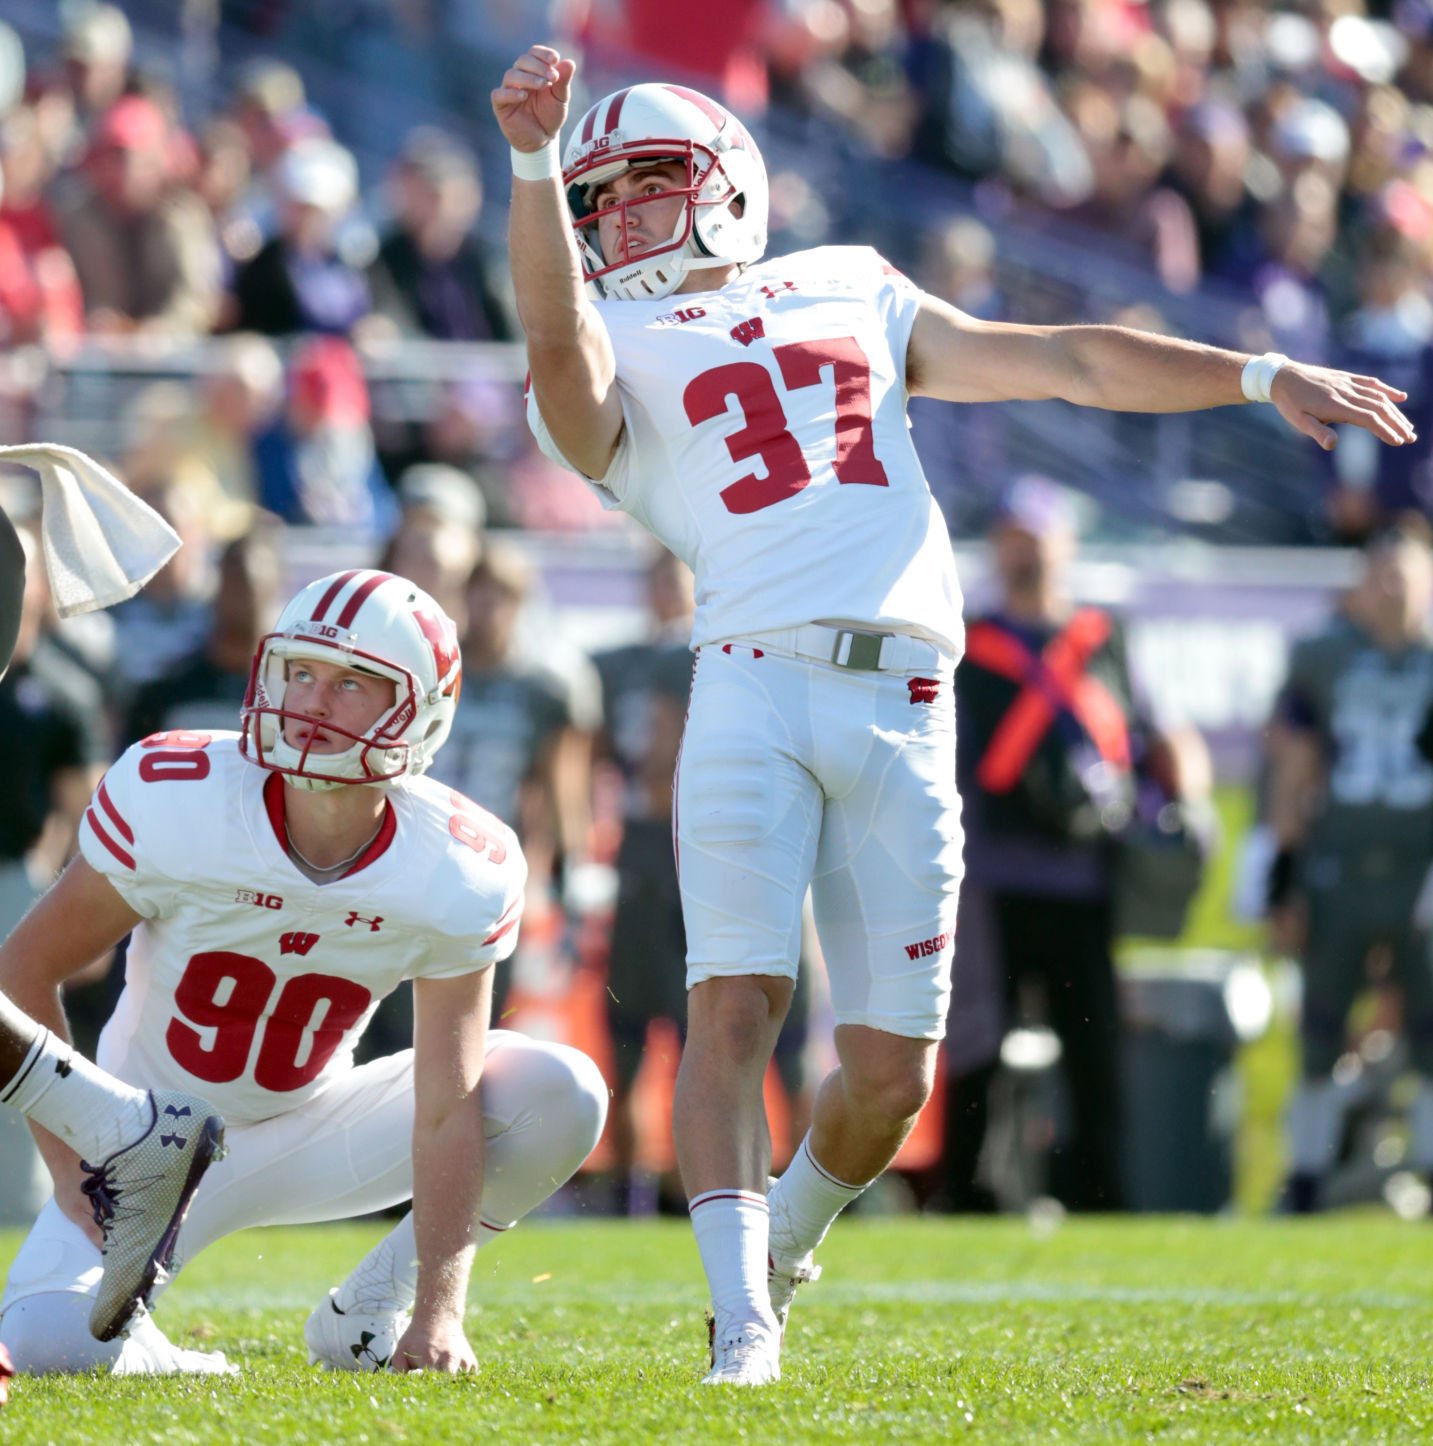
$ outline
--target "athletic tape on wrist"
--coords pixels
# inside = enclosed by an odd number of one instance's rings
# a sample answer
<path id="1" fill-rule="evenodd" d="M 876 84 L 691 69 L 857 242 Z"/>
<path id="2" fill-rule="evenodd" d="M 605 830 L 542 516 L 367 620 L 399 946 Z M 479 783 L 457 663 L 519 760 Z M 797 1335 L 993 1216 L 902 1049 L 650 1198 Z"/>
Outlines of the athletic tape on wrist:
<path id="1" fill-rule="evenodd" d="M 1269 402 L 1271 398 L 1271 387 L 1275 375 L 1288 361 L 1287 356 L 1272 351 L 1257 357 L 1251 357 L 1244 367 L 1241 376 L 1241 385 L 1244 396 L 1251 402 Z"/>
<path id="2" fill-rule="evenodd" d="M 511 148 L 511 164 L 514 177 L 527 180 L 541 181 L 561 173 L 557 138 L 554 137 L 538 150 L 529 152 Z"/>

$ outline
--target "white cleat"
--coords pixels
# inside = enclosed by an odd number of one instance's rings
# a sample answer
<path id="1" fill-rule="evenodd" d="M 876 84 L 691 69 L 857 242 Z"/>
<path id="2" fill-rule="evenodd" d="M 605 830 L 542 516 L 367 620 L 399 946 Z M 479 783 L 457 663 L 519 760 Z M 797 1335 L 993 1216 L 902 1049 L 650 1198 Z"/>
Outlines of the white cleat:
<path id="1" fill-rule="evenodd" d="M 822 1269 L 814 1264 L 814 1252 L 809 1251 L 801 1256 L 792 1256 L 781 1251 L 780 1245 L 783 1235 L 788 1235 L 777 1180 L 772 1176 L 768 1181 L 768 1201 L 770 1212 L 770 1251 L 768 1257 L 768 1278 L 770 1303 L 783 1339 L 790 1311 L 798 1286 L 818 1280 Z"/>
<path id="2" fill-rule="evenodd" d="M 762 1386 L 780 1381 L 780 1338 L 751 1323 L 717 1332 L 714 1318 L 708 1314 L 710 1369 L 701 1384 L 710 1385 Z"/>
<path id="3" fill-rule="evenodd" d="M 411 1313 L 395 1304 L 369 1309 L 345 1311 L 337 1305 L 338 1289 L 331 1289 L 326 1299 L 311 1313 L 304 1327 L 304 1336 L 309 1355 L 309 1363 L 330 1369 L 354 1372 L 378 1372 L 386 1369 L 400 1340 L 411 1322 Z"/>
<path id="4" fill-rule="evenodd" d="M 798 1286 L 819 1279 L 822 1268 L 814 1264 L 812 1252 L 804 1257 L 793 1263 L 778 1262 L 774 1256 L 768 1256 L 768 1276 L 770 1303 L 783 1339 L 790 1311 Z"/>
<path id="5" fill-rule="evenodd" d="M 88 1175 L 82 1186 L 104 1235 L 104 1271 L 90 1318 L 90 1331 L 97 1340 L 108 1341 L 125 1333 L 135 1315 L 149 1303 L 154 1287 L 167 1279 L 179 1229 L 207 1168 L 223 1156 L 224 1121 L 207 1102 L 195 1096 L 171 1091 L 151 1093 L 152 1121 L 145 1133 L 95 1166 L 81 1162 Z"/>
<path id="6" fill-rule="evenodd" d="M 132 1317 L 130 1330 L 111 1369 L 112 1375 L 181 1375 L 186 1374 L 224 1376 L 239 1375 L 239 1367 L 229 1363 L 223 1352 L 205 1352 L 176 1346 L 163 1334 L 142 1306 Z"/>

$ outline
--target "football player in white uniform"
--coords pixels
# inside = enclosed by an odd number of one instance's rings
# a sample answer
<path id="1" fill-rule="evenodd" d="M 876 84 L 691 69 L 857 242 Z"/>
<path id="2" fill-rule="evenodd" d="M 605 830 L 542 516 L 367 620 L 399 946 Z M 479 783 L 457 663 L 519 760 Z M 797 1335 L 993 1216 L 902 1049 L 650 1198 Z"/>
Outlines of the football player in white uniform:
<path id="1" fill-rule="evenodd" d="M 675 832 L 688 942 L 689 1033 L 674 1103 L 678 1155 L 715 1316 L 710 1383 L 760 1384 L 778 1378 L 781 1329 L 796 1283 L 814 1273 L 810 1255 L 835 1217 L 890 1161 L 928 1095 L 948 1000 L 961 848 L 953 757 L 952 670 L 961 645 L 960 602 L 947 535 L 909 439 L 904 408 L 911 393 L 959 402 L 1051 397 L 1122 410 L 1175 411 L 1270 399 L 1290 424 L 1328 448 L 1336 421 L 1357 424 L 1395 445 L 1413 436 L 1394 390 L 1378 380 L 1106 326 L 1037 327 L 981 322 L 918 290 L 867 248 L 826 247 L 764 262 L 769 188 L 760 154 L 743 126 L 717 103 L 681 85 L 637 84 L 601 100 L 578 121 L 558 160 L 575 62 L 536 44 L 509 67 L 491 102 L 514 159 L 509 254 L 531 364 L 530 422 L 548 454 L 592 481 L 605 504 L 631 513 L 695 571 L 698 660 L 676 792 Z M 809 882 L 831 979 L 840 1066 L 821 1087 L 810 1134 L 768 1199 L 761 1082 L 792 987 L 802 898 Z"/>
<path id="2" fill-rule="evenodd" d="M 462 675 L 455 629 L 437 604 L 408 581 L 380 571 L 354 570 L 318 580 L 297 593 L 257 652 L 239 733 L 166 732 L 137 743 L 107 773 L 84 820 L 79 856 L 0 950 L 0 984 L 44 1020 L 62 980 L 132 930 L 125 989 L 100 1040 L 99 1062 L 134 1087 L 201 1089 L 226 1118 L 228 1155 L 205 1176 L 176 1242 L 174 1270 L 220 1236 L 250 1225 L 341 1219 L 413 1198 L 413 1210 L 315 1310 L 304 1329 L 311 1359 L 334 1368 L 465 1370 L 476 1362 L 461 1325 L 472 1254 L 565 1182 L 598 1141 L 607 1093 L 597 1068 L 578 1051 L 488 1029 L 492 966 L 515 946 L 526 869 L 513 832 L 461 796 L 420 776 L 447 735 Z M 119 1373 L 225 1369 L 223 1358 L 176 1350 L 146 1315 L 124 1342 L 96 1343 L 84 1325 L 100 1264 L 69 1150 L 57 1144 L 46 1155 L 59 1185 L 9 1271 L 0 1329 L 20 1371 L 75 1370 L 107 1362 Z M 381 999 L 405 979 L 414 980 L 414 1049 L 355 1067 L 353 1045 Z"/>

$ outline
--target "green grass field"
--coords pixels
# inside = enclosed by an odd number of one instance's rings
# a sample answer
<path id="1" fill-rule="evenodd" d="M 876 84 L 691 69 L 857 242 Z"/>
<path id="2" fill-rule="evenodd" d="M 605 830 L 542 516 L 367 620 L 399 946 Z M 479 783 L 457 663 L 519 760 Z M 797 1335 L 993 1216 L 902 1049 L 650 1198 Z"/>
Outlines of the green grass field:
<path id="1" fill-rule="evenodd" d="M 698 1261 L 685 1223 L 533 1223 L 478 1256 L 467 1327 L 480 1357 L 480 1373 L 468 1378 L 331 1376 L 306 1367 L 300 1332 L 308 1309 L 378 1235 L 372 1226 L 255 1231 L 225 1241 L 195 1263 L 163 1303 L 158 1319 L 175 1339 L 225 1349 L 244 1369 L 233 1381 L 70 1378 L 19 1381 L 0 1420 L 0 1440 L 28 1443 L 670 1442 L 1154 1442 L 1405 1443 L 1433 1440 L 1433 1234 L 1373 1212 L 1310 1221 L 1141 1219 L 1072 1221 L 1042 1234 L 1023 1221 L 853 1220 L 839 1224 L 821 1255 L 827 1276 L 799 1299 L 788 1336 L 783 1383 L 758 1393 L 699 1388 L 705 1346 Z M 0 1234 L 0 1268 L 7 1266 L 19 1235 Z"/>

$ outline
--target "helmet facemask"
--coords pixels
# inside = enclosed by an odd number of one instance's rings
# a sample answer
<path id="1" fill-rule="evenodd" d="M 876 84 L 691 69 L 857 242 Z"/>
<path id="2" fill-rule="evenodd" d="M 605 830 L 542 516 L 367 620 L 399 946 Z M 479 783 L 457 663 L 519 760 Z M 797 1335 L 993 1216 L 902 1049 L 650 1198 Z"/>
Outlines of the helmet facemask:
<path id="1" fill-rule="evenodd" d="M 410 773 L 411 742 L 403 736 L 415 717 L 418 686 L 411 672 L 378 657 L 313 639 L 297 639 L 285 634 L 271 634 L 263 640 L 254 660 L 244 715 L 242 751 L 262 766 L 285 776 L 292 785 L 312 791 L 325 791 L 351 784 L 384 784 Z M 290 665 L 306 659 L 320 661 L 387 679 L 394 684 L 394 702 L 360 735 L 329 721 L 284 708 Z M 294 722 L 351 741 L 342 752 L 314 752 L 314 735 L 301 745 L 290 743 L 283 733 L 286 722 Z"/>
<path id="2" fill-rule="evenodd" d="M 256 652 L 242 709 L 241 751 L 247 759 L 282 775 L 295 786 L 320 791 L 350 784 L 383 784 L 425 772 L 450 731 L 461 687 L 461 658 L 455 626 L 437 602 L 406 579 L 376 570 L 355 569 L 317 579 L 294 596 Z M 388 680 L 394 686 L 393 700 L 361 734 L 285 706 L 291 665 L 306 659 Z M 285 723 L 299 723 L 347 741 L 348 746 L 336 753 L 316 752 L 312 735 L 300 745 L 284 738 Z"/>

